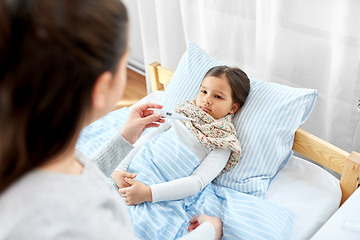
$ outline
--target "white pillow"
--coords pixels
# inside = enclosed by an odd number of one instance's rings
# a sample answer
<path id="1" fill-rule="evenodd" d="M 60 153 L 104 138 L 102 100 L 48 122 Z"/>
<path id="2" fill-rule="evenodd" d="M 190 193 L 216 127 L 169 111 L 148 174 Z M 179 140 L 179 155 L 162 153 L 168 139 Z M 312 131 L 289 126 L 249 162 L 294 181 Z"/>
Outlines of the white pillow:
<path id="1" fill-rule="evenodd" d="M 263 197 L 267 190 L 271 181 L 287 162 L 292 153 L 292 146 L 295 132 L 300 125 L 305 122 L 314 107 L 317 97 L 317 90 L 310 89 L 294 88 L 288 86 L 262 81 L 253 76 L 249 76 L 251 88 L 248 98 L 242 110 L 235 115 L 234 123 L 238 137 L 242 146 L 243 155 L 239 163 L 230 171 L 215 179 L 214 183 L 246 193 L 261 197 Z M 188 46 L 186 51 L 183 55 L 170 83 L 166 89 L 162 101 L 165 109 L 174 109 L 175 105 L 179 102 L 195 98 L 199 89 L 200 84 L 206 72 L 212 67 L 220 65 L 228 65 L 214 58 L 207 53 L 190 40 L 188 40 Z"/>

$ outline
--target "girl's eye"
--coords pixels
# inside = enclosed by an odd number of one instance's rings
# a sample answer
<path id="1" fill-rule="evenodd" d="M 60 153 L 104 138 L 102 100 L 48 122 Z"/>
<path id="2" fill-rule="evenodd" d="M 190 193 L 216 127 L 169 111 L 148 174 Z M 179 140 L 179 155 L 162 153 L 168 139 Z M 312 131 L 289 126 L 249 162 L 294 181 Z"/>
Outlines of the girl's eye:
<path id="1" fill-rule="evenodd" d="M 218 95 L 214 96 L 219 99 L 222 99 L 222 97 Z"/>
<path id="2" fill-rule="evenodd" d="M 206 94 L 207 93 L 206 90 L 201 90 L 202 93 Z"/>

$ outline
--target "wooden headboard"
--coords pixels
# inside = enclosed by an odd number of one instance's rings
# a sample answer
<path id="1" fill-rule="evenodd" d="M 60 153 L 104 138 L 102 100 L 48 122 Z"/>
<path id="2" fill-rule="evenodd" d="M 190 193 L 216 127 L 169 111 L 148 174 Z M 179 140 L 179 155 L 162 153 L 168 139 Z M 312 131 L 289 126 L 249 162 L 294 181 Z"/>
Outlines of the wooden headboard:
<path id="1" fill-rule="evenodd" d="M 341 174 L 340 185 L 342 192 L 341 204 L 343 204 L 356 189 L 359 185 L 360 171 L 360 154 L 356 152 L 349 153 L 315 136 L 299 128 L 296 132 L 293 146 L 293 150 L 308 158 L 313 160 L 326 167 L 340 174 Z M 174 72 L 163 67 L 159 64 L 161 63 L 155 62 L 149 65 L 149 69 L 152 91 L 160 90 L 164 90 L 164 85 L 168 85 Z"/>

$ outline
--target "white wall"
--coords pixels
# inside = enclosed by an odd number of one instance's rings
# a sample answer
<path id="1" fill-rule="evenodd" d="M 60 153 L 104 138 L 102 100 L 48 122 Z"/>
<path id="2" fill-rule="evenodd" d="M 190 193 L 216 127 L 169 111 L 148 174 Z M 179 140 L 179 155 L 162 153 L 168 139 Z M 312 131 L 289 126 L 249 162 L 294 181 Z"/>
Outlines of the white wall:
<path id="1" fill-rule="evenodd" d="M 122 1 L 127 8 L 129 17 L 130 35 L 130 54 L 128 64 L 131 69 L 144 75 L 145 74 L 144 61 L 143 47 L 140 26 L 138 8 L 137 1 L 135 0 L 122 0 Z"/>

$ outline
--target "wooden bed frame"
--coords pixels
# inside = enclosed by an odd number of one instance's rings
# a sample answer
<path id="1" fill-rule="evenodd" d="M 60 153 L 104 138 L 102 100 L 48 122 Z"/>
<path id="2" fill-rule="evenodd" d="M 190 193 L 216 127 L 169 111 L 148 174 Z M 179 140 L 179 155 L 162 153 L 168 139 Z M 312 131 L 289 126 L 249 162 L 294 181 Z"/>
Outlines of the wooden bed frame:
<path id="1" fill-rule="evenodd" d="M 315 136 L 299 128 L 296 132 L 293 146 L 293 150 L 308 158 L 313 160 L 326 167 L 340 174 L 341 174 L 340 185 L 342 193 L 341 206 L 357 188 L 359 186 L 360 174 L 360 154 L 356 152 L 349 153 Z M 149 69 L 152 91 L 160 90 L 164 90 L 164 85 L 168 85 L 174 72 L 163 67 L 157 61 L 149 65 Z"/>

